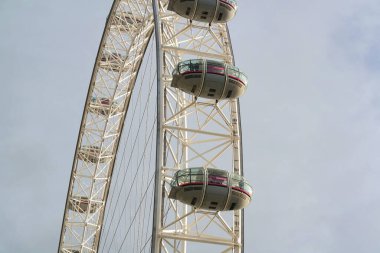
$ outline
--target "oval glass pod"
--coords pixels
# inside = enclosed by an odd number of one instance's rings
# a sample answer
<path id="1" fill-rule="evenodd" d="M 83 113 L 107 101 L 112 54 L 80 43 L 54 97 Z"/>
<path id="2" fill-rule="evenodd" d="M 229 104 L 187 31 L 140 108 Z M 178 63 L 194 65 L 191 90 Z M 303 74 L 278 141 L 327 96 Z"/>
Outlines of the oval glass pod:
<path id="1" fill-rule="evenodd" d="M 237 174 L 218 169 L 210 168 L 205 169 L 201 167 L 197 168 L 190 168 L 178 171 L 174 175 L 171 182 L 171 190 L 169 196 L 169 198 L 175 199 L 192 206 L 196 208 L 219 211 L 238 210 L 247 206 L 251 200 L 253 192 L 252 188 L 243 177 Z"/>
<path id="2" fill-rule="evenodd" d="M 237 67 L 217 61 L 211 60 L 193 59 L 195 60 L 189 60 L 178 63 L 172 74 L 173 79 L 171 85 L 172 87 L 180 89 L 185 92 L 193 95 L 196 97 L 200 97 L 219 100 L 236 98 L 244 94 L 248 84 L 248 80 L 245 74 L 240 71 Z"/>
<path id="3" fill-rule="evenodd" d="M 179 15 L 185 18 L 202 22 L 215 23 L 225 23 L 231 20 L 235 16 L 237 9 L 237 4 L 235 0 L 173 0 L 169 0 L 168 10 L 176 12 Z"/>

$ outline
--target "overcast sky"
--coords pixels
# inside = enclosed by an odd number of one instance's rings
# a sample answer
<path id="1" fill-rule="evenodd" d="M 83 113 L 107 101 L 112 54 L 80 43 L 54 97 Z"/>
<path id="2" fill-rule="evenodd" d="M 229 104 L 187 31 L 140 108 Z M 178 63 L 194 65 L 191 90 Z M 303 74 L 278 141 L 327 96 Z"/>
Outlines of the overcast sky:
<path id="1" fill-rule="evenodd" d="M 246 210 L 246 253 L 371 253 L 380 251 L 380 0 L 323 0 L 315 1 L 293 0 L 240 0 L 238 14 L 230 25 L 237 65 L 246 72 L 250 80 L 250 86 L 242 100 L 242 112 L 246 177 L 252 182 L 256 191 L 253 202 Z M 0 63 L 1 97 L 0 158 L 1 178 L 0 191 L 3 200 L 0 206 L 0 252 L 28 253 L 32 252 L 45 253 L 56 252 L 73 156 L 86 93 L 103 27 L 112 1 L 98 0 L 65 1 L 47 0 L 0 0 Z"/>

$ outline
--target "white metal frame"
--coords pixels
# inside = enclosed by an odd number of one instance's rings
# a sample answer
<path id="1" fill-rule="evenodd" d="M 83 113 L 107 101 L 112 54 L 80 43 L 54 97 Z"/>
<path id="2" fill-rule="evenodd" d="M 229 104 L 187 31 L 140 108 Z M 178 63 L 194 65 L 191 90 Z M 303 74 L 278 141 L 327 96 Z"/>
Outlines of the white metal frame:
<path id="1" fill-rule="evenodd" d="M 175 171 L 189 167 L 214 167 L 229 170 L 242 175 L 240 124 L 237 100 L 229 100 L 219 101 L 196 98 L 170 87 L 172 70 L 179 61 L 192 58 L 203 58 L 220 60 L 232 65 L 233 57 L 227 24 L 209 24 L 189 21 L 172 12 L 166 10 L 167 0 L 115 0 L 109 15 L 98 53 L 88 93 L 77 144 L 66 204 L 58 252 L 73 253 L 76 249 L 80 252 L 97 252 L 114 163 L 130 99 L 142 60 L 155 26 L 158 57 L 158 78 L 157 159 L 154 223 L 152 238 L 152 252 L 189 252 L 190 244 L 194 242 L 212 245 L 219 245 L 218 251 L 241 253 L 243 233 L 242 211 L 220 212 L 197 210 L 168 198 L 170 181 Z M 91 208 L 84 212 L 73 211 L 69 208 L 71 200 L 76 197 L 86 197 Z M 106 106 L 104 111 L 94 110 L 91 101 L 93 97 L 109 99 L 111 104 Z M 85 155 L 89 147 L 97 147 L 98 151 Z M 82 159 L 90 156 L 94 159 Z"/>
<path id="2" fill-rule="evenodd" d="M 171 79 L 171 74 L 177 63 L 182 60 L 194 58 L 203 58 L 220 60 L 232 65 L 233 57 L 226 24 L 207 24 L 199 22 L 191 22 L 172 12 L 168 12 L 165 7 L 165 2 L 160 1 L 155 25 L 161 29 L 156 30 L 156 37 L 160 37 L 161 43 L 158 49 L 162 51 L 162 62 L 158 65 L 162 67 L 158 73 L 162 75 L 161 84 L 163 92 L 162 119 L 161 135 L 163 151 L 162 153 L 163 159 L 158 159 L 158 178 L 156 190 L 158 199 L 154 214 L 158 215 L 152 246 L 152 252 L 186 252 L 186 242 L 197 242 L 209 244 L 216 244 L 226 246 L 221 252 L 242 252 L 242 211 L 228 212 L 233 214 L 228 223 L 224 213 L 194 209 L 168 198 L 170 188 L 169 184 L 174 171 L 188 167 L 217 167 L 224 163 L 223 169 L 228 169 L 241 175 L 241 163 L 240 126 L 237 100 L 220 101 L 199 99 L 184 94 L 180 91 L 170 87 Z M 232 163 L 226 164 L 227 159 L 232 159 Z M 218 159 L 222 163 L 217 164 Z"/>

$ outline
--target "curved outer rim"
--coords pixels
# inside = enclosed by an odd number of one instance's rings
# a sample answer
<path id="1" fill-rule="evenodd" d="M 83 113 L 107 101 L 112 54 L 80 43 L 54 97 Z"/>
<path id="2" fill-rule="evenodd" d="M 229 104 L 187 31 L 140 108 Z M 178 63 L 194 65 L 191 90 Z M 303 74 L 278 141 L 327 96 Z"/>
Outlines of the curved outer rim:
<path id="1" fill-rule="evenodd" d="M 70 178 L 70 182 L 66 198 L 65 212 L 62 223 L 61 234 L 58 249 L 58 253 L 64 252 L 68 252 L 63 249 L 65 230 L 66 229 L 65 224 L 69 210 L 69 200 L 71 196 L 74 179 L 76 164 L 78 160 L 77 157 L 84 133 L 85 129 L 85 125 L 88 113 L 90 113 L 89 107 L 96 80 L 96 76 L 100 68 L 99 66 L 105 46 L 106 42 L 109 37 L 111 26 L 111 21 L 115 14 L 116 10 L 123 1 L 121 0 L 115 0 L 112 5 L 111 9 L 107 18 L 107 21 L 102 36 L 93 70 L 91 79 L 87 94 L 85 106 L 82 114 L 82 118 L 77 141 L 71 174 Z M 115 156 L 114 154 L 110 164 L 108 173 L 109 179 L 105 190 L 103 208 L 100 217 L 99 228 L 101 227 L 104 216 L 104 210 L 107 198 L 115 160 Z M 113 148 L 113 154 L 117 153 L 118 148 L 125 117 L 129 104 L 129 97 L 126 96 L 126 100 L 124 105 L 124 109 L 121 117 L 122 119 L 119 128 L 119 134 L 116 143 L 115 148 Z M 148 16 L 145 16 L 145 20 L 151 21 L 145 27 L 141 27 L 140 31 L 144 31 L 147 27 L 151 26 L 150 30 L 140 34 L 147 34 L 148 39 L 152 36 L 153 28 L 152 23 L 153 19 L 151 13 L 147 12 Z M 93 252 L 97 252 L 101 230 L 98 228 L 98 232 L 93 241 L 92 250 Z M 138 73 L 140 66 L 141 68 L 142 57 L 136 61 L 134 66 L 136 74 Z M 149 39 L 140 47 L 142 56 L 144 55 L 149 41 Z M 131 78 L 132 92 L 137 75 L 133 78 Z M 135 42 L 137 38 L 142 38 L 138 35 L 131 40 Z M 129 52 L 135 43 L 132 43 L 128 50 Z M 128 56 L 124 61 L 123 65 L 129 60 Z M 120 81 L 121 71 L 119 71 L 118 78 Z M 107 126 L 104 129 L 103 136 L 107 127 Z M 115 83 L 119 85 L 119 80 Z M 140 39 L 136 42 L 139 43 Z M 102 147 L 102 143 L 100 147 Z"/>
<path id="2" fill-rule="evenodd" d="M 74 175 L 74 169 L 77 155 L 80 143 L 80 139 L 83 125 L 84 125 L 85 117 L 87 113 L 87 104 L 93 89 L 92 84 L 95 78 L 98 60 L 100 57 L 108 32 L 109 31 L 105 28 L 103 31 L 102 35 L 101 42 L 99 45 L 96 59 L 94 64 L 93 71 L 91 78 L 90 84 L 88 88 L 85 105 L 82 113 L 82 117 L 78 134 L 78 136 L 74 153 L 74 157 L 72 165 L 72 169 L 73 168 L 71 172 L 70 177 L 69 187 L 67 192 L 65 205 L 64 214 L 61 227 L 61 233 L 60 240 L 58 246 L 58 253 L 60 253 L 62 241 L 63 241 L 64 227 L 64 225 L 66 217 L 66 213 L 68 209 L 70 193 L 71 183 L 72 185 L 72 179 Z M 116 1 L 114 1 L 111 8 L 106 22 L 107 23 L 109 22 L 110 18 L 109 18 L 111 14 L 116 7 Z M 106 28 L 108 25 L 106 24 Z"/>

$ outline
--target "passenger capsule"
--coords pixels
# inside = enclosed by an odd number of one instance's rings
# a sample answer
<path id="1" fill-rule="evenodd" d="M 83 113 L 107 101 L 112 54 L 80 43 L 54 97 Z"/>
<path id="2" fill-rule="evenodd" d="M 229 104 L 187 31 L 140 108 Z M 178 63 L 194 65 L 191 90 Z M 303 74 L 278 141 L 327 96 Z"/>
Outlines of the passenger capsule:
<path id="1" fill-rule="evenodd" d="M 61 253 L 80 253 L 80 251 L 75 249 L 64 249 L 66 250 L 61 250 Z"/>
<path id="2" fill-rule="evenodd" d="M 111 24 L 111 28 L 116 29 L 118 29 L 122 31 L 128 31 L 135 30 L 140 27 L 141 27 L 143 22 L 143 18 L 138 16 L 133 15 L 131 12 L 117 12 L 114 19 Z"/>
<path id="3" fill-rule="evenodd" d="M 78 154 L 78 158 L 83 161 L 87 162 L 96 163 L 104 163 L 110 160 L 111 160 L 112 157 L 113 156 L 108 153 L 105 152 L 101 152 L 100 148 L 96 146 L 82 146 L 79 151 Z"/>
<path id="4" fill-rule="evenodd" d="M 100 203 L 91 202 L 87 197 L 81 196 L 73 196 L 69 201 L 69 209 L 76 212 L 83 213 L 87 212 L 89 210 L 90 213 L 94 213 L 96 210 L 100 205 Z"/>
<path id="5" fill-rule="evenodd" d="M 224 23 L 229 21 L 235 16 L 237 9 L 237 4 L 235 0 L 170 0 L 168 7 L 168 10 L 176 12 L 179 15 L 185 18 L 198 21 L 212 23 Z"/>
<path id="6" fill-rule="evenodd" d="M 92 97 L 91 102 L 90 100 L 89 110 L 94 113 L 102 115 L 112 115 L 116 113 L 121 112 L 122 110 L 116 102 L 110 102 L 112 101 L 108 98 L 102 98 Z"/>
<path id="7" fill-rule="evenodd" d="M 176 172 L 171 182 L 171 190 L 169 196 L 169 198 L 178 200 L 184 203 L 195 207 L 195 208 L 219 211 L 234 210 L 238 210 L 244 208 L 250 203 L 253 192 L 251 187 L 242 176 L 219 169 L 210 168 L 206 169 L 202 168 L 191 168 L 182 170 Z"/>
<path id="8" fill-rule="evenodd" d="M 113 71 L 117 72 L 121 70 L 123 66 L 124 60 L 125 56 L 124 58 L 121 54 L 116 53 L 112 53 L 104 52 L 102 57 L 101 58 L 100 62 L 99 67 L 108 71 Z"/>
<path id="9" fill-rule="evenodd" d="M 178 64 L 172 74 L 173 76 L 171 86 L 198 97 L 220 100 L 223 99 L 230 99 L 239 97 L 245 92 L 248 80 L 246 76 L 235 67 L 221 62 L 210 60 L 194 59 L 196 60 L 189 60 L 178 63 Z"/>

